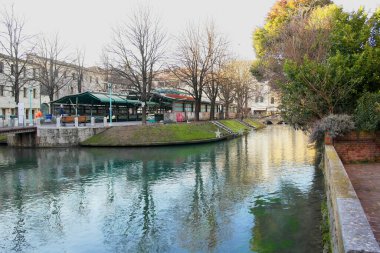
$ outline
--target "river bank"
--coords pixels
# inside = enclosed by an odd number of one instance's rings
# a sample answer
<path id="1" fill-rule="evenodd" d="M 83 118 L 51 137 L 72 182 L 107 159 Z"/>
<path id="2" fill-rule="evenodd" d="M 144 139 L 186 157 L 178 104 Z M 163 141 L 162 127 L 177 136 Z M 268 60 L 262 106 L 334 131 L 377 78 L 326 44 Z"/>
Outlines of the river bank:
<path id="1" fill-rule="evenodd" d="M 24 133 L 11 133 L 7 135 L 7 145 L 13 147 L 19 147 L 40 148 L 55 147 L 96 146 L 102 147 L 109 146 L 125 147 L 130 146 L 148 146 L 167 145 L 190 144 L 218 141 L 242 135 L 247 133 L 253 129 L 258 129 L 264 127 L 261 123 L 253 121 L 249 123 L 237 120 L 224 120 L 222 121 L 209 121 L 182 123 L 164 124 L 133 125 L 103 126 L 74 126 L 56 127 L 52 126 L 37 127 L 36 131 Z"/>
<path id="2" fill-rule="evenodd" d="M 245 133 L 253 129 L 236 120 L 222 120 L 224 121 L 218 121 L 228 128 L 229 132 L 219 127 L 211 122 L 198 122 L 175 124 L 162 124 L 116 127 L 110 128 L 80 143 L 81 146 L 103 147 L 132 146 L 156 146 L 169 145 L 190 144 L 212 142 L 232 138 L 237 135 Z"/>

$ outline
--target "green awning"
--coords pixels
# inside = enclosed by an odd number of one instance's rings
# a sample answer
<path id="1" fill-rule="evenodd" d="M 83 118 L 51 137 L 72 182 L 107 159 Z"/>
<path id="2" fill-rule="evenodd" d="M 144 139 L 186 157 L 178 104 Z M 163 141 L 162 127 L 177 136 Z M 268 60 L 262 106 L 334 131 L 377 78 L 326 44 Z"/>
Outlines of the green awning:
<path id="1" fill-rule="evenodd" d="M 77 103 L 83 105 L 104 105 L 109 103 L 111 98 L 112 104 L 117 105 L 126 105 L 137 106 L 141 104 L 141 101 L 137 100 L 132 100 L 128 99 L 127 95 L 119 94 L 114 94 L 110 95 L 106 93 L 94 92 L 82 92 L 84 93 L 75 94 L 66 96 L 56 100 L 51 103 L 56 104 L 75 104 Z"/>

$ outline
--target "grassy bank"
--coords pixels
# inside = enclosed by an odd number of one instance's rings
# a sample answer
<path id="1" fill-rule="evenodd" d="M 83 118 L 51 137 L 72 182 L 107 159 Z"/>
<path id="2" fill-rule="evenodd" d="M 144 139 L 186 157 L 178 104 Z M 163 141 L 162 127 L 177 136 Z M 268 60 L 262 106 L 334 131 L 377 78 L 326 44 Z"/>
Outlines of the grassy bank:
<path id="1" fill-rule="evenodd" d="M 175 143 L 207 140 L 216 138 L 217 127 L 211 123 L 207 122 L 202 123 L 178 124 L 171 124 L 163 125 L 159 124 L 155 125 L 118 127 L 111 128 L 81 143 L 82 145 L 93 146 L 134 146 Z M 226 134 L 223 130 L 221 134 Z"/>
<path id="2" fill-rule="evenodd" d="M 7 136 L 5 135 L 0 135 L 0 144 L 4 144 L 7 143 Z"/>
<path id="3" fill-rule="evenodd" d="M 251 130 L 250 128 L 236 120 L 220 120 L 219 122 L 221 123 L 232 130 L 234 133 L 247 132 Z"/>
<path id="4" fill-rule="evenodd" d="M 259 122 L 249 118 L 245 119 L 243 121 L 252 126 L 256 128 L 257 129 L 261 129 L 266 127 L 265 125 Z"/>

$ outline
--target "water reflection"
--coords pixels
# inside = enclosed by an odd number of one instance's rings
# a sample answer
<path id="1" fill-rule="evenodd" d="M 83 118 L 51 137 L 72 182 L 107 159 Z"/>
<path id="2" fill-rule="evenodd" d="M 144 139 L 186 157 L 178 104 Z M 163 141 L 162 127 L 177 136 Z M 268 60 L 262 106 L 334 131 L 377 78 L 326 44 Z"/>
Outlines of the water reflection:
<path id="1" fill-rule="evenodd" d="M 306 148 L 307 139 L 303 134 L 286 127 L 273 127 L 239 139 L 220 143 L 192 146 L 133 149 L 20 149 L 0 148 L 0 252 L 183 252 L 227 251 L 250 252 L 314 252 L 320 252 L 319 215 L 320 197 L 322 189 L 320 176 L 316 172 L 313 165 L 314 151 Z"/>

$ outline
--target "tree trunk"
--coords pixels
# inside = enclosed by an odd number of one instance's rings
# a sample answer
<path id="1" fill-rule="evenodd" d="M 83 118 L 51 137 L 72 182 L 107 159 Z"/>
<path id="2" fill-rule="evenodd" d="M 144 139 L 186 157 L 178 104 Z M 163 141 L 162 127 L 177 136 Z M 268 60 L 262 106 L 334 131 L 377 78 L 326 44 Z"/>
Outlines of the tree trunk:
<path id="1" fill-rule="evenodd" d="M 146 103 L 142 108 L 142 124 L 144 124 L 145 126 L 146 122 Z"/>
<path id="2" fill-rule="evenodd" d="M 77 90 L 78 93 L 81 93 L 81 89 L 82 91 L 81 87 L 82 89 L 81 81 L 78 81 Z"/>
<path id="3" fill-rule="evenodd" d="M 199 99 L 195 99 L 195 121 L 199 121 L 199 115 L 201 106 L 201 102 L 200 97 Z"/>
<path id="4" fill-rule="evenodd" d="M 228 114 L 229 114 L 229 110 L 228 107 L 230 107 L 230 105 L 231 104 L 227 103 L 223 105 L 227 108 L 224 109 L 226 109 L 226 110 L 224 118 L 227 119 L 229 119 L 230 118 Z"/>
<path id="5" fill-rule="evenodd" d="M 210 110 L 210 120 L 214 120 L 215 118 L 215 105 L 216 103 L 214 98 L 212 101 L 211 99 Z"/>

